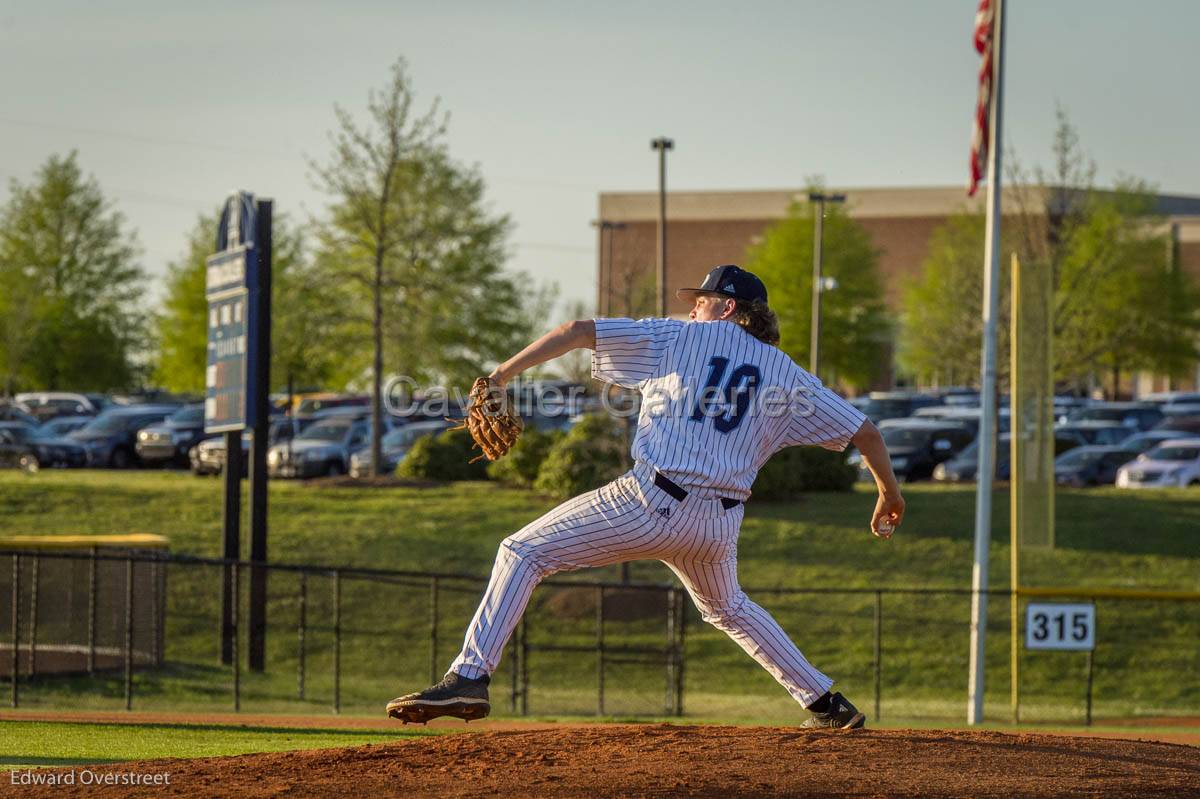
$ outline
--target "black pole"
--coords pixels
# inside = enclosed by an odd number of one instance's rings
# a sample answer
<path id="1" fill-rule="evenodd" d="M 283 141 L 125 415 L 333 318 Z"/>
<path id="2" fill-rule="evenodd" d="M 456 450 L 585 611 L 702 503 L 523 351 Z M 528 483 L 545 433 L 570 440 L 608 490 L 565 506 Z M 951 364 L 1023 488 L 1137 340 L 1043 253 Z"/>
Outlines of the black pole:
<path id="1" fill-rule="evenodd" d="M 436 576 L 431 578 L 430 587 L 430 681 L 435 684 L 438 680 L 438 635 L 439 613 L 439 581 Z"/>
<path id="2" fill-rule="evenodd" d="M 11 616 L 11 706 L 16 709 L 19 704 L 18 682 L 19 674 L 19 619 L 20 579 L 20 555 L 13 555 L 12 559 Z"/>
<path id="3" fill-rule="evenodd" d="M 300 572 L 299 601 L 298 640 L 298 698 L 302 701 L 305 697 L 305 675 L 306 641 L 307 591 L 307 572 Z"/>
<path id="4" fill-rule="evenodd" d="M 819 373 L 820 324 L 822 265 L 822 253 L 824 197 L 819 196 L 814 207 L 814 252 L 811 303 L 812 301 L 810 331 L 810 364 L 809 371 L 815 376 Z"/>
<path id="5" fill-rule="evenodd" d="M 86 667 L 89 675 L 93 675 L 95 671 L 96 639 L 97 587 L 97 548 L 94 546 L 90 548 L 89 577 L 88 633 L 88 647 Z"/>
<path id="6" fill-rule="evenodd" d="M 38 606 L 40 575 L 40 556 L 34 555 L 32 560 L 31 587 L 29 646 L 29 661 L 28 673 L 31 678 L 36 675 L 36 659 L 38 612 Z"/>
<path id="7" fill-rule="evenodd" d="M 1092 726 L 1093 687 L 1094 650 L 1088 650 L 1087 657 L 1086 703 L 1086 726 Z"/>
<path id="8" fill-rule="evenodd" d="M 601 235 L 603 243 L 603 233 L 606 229 L 608 233 L 606 277 L 606 287 L 604 297 L 604 303 L 601 312 L 607 316 L 612 316 L 611 308 L 612 302 L 613 278 L 612 272 L 613 266 L 613 259 L 612 255 L 613 241 L 613 223 L 603 222 Z"/>
<path id="9" fill-rule="evenodd" d="M 882 615 L 882 592 L 876 589 L 874 607 L 874 655 L 873 660 L 874 682 L 874 708 L 875 719 L 877 723 L 881 717 L 881 637 Z"/>
<path id="10" fill-rule="evenodd" d="M 523 617 L 519 626 L 521 644 L 520 648 L 521 696 L 521 715 L 528 716 L 529 675 L 528 664 L 530 649 L 528 640 L 527 619 Z"/>
<path id="11" fill-rule="evenodd" d="M 223 521 L 224 537 L 223 556 L 228 562 L 240 559 L 240 532 L 242 452 L 242 431 L 231 431 L 224 434 L 226 455 L 224 469 L 224 490 Z M 220 658 L 222 664 L 227 665 L 233 663 L 234 651 L 233 637 L 236 623 L 233 590 L 233 566 L 227 563 L 223 567 L 222 612 Z"/>
<path id="12" fill-rule="evenodd" d="M 254 244 L 257 253 L 256 263 L 258 288 L 256 302 L 257 312 L 253 322 L 255 329 L 255 374 L 248 376 L 254 383 L 255 408 L 249 410 L 254 436 L 251 453 L 250 486 L 250 556 L 251 564 L 249 607 L 248 667 L 253 671 L 262 672 L 265 665 L 266 606 L 268 571 L 261 564 L 267 563 L 268 507 L 267 451 L 269 447 L 270 406 L 269 402 L 271 353 L 272 245 L 272 224 L 273 204 L 272 200 L 258 200 Z"/>
<path id="13" fill-rule="evenodd" d="M 651 141 L 651 148 L 659 152 L 659 206 L 658 225 L 657 291 L 656 303 L 658 316 L 663 317 L 667 316 L 667 267 L 666 186 L 666 153 L 674 147 L 673 140 L 665 137 L 659 137 Z"/>
<path id="14" fill-rule="evenodd" d="M 240 564 L 236 563 L 232 565 L 231 580 L 231 586 L 233 601 L 233 625 L 231 642 L 232 646 L 232 656 L 234 699 L 234 711 L 240 711 L 240 695 L 241 681 L 238 620 L 240 615 Z"/>
<path id="15" fill-rule="evenodd" d="M 125 709 L 130 711 L 132 706 L 133 682 L 132 675 L 133 671 L 134 617 L 134 560 L 130 557 L 126 562 L 124 660 L 124 687 Z"/>
<path id="16" fill-rule="evenodd" d="M 677 716 L 684 716 L 684 678 L 686 634 L 686 619 L 687 605 L 681 594 L 677 603 L 678 613 L 676 651 L 676 687 L 675 710 Z"/>
<path id="17" fill-rule="evenodd" d="M 667 599 L 666 622 L 667 626 L 666 671 L 667 694 L 665 706 L 666 715 L 674 715 L 674 693 L 675 655 L 674 651 L 676 614 L 675 610 L 676 596 L 674 587 L 667 589 Z"/>
<path id="18" fill-rule="evenodd" d="M 603 716 L 605 712 L 605 647 L 604 630 L 605 620 L 604 605 L 605 593 L 603 585 L 596 587 L 596 641 L 597 663 L 597 716 Z"/>
<path id="19" fill-rule="evenodd" d="M 333 689 L 334 693 L 333 702 L 333 710 L 335 714 L 340 713 L 340 666 L 341 644 L 341 590 L 340 571 L 336 570 L 333 573 L 333 610 L 334 614 L 333 625 L 334 642 L 333 659 Z"/>

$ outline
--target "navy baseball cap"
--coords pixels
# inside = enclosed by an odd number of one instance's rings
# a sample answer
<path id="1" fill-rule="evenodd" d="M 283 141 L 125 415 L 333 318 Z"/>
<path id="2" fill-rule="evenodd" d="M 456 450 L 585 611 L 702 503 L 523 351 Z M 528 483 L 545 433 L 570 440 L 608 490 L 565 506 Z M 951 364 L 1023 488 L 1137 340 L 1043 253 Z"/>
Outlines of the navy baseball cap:
<path id="1" fill-rule="evenodd" d="M 757 276 L 733 264 L 714 267 L 708 274 L 699 288 L 686 288 L 677 290 L 676 296 L 682 299 L 689 299 L 696 294 L 705 294 L 747 301 L 757 301 L 766 304 L 768 300 L 767 289 L 763 283 Z"/>

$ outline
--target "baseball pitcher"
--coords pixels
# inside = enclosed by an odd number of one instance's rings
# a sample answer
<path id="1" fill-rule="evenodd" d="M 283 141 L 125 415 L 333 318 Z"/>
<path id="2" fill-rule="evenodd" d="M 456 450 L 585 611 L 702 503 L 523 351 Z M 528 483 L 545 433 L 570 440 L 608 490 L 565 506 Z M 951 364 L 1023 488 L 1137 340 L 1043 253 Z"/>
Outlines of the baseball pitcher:
<path id="1" fill-rule="evenodd" d="M 486 591 L 466 633 L 463 647 L 443 680 L 429 689 L 394 699 L 386 706 L 390 717 L 421 723 L 444 714 L 470 720 L 489 714 L 488 682 L 535 588 L 542 579 L 559 572 L 644 559 L 659 559 L 679 577 L 706 621 L 729 635 L 811 713 L 803 727 L 838 729 L 863 727 L 865 715 L 839 693 L 830 693 L 833 680 L 812 666 L 771 615 L 740 590 L 736 566 L 738 532 L 756 473 L 774 452 L 788 446 L 813 445 L 839 451 L 853 443 L 875 478 L 879 494 L 870 525 L 874 536 L 889 538 L 903 517 L 904 505 L 883 440 L 872 422 L 778 349 L 778 325 L 761 280 L 733 264 L 713 268 L 699 288 L 679 290 L 677 296 L 695 299 L 687 322 L 670 319 L 601 319 L 566 322 L 494 369 L 490 379 L 499 386 L 524 371 L 578 348 L 593 349 L 593 377 L 642 393 L 642 402 L 632 452 L 634 467 L 613 482 L 569 500 L 502 541 Z"/>

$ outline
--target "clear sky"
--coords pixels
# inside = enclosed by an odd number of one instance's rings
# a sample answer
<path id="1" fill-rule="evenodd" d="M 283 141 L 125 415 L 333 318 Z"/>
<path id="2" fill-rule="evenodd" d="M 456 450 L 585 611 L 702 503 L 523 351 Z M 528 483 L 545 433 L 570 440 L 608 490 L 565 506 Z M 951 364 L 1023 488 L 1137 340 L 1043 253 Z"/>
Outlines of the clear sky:
<path id="1" fill-rule="evenodd" d="M 303 223 L 326 202 L 307 177 L 305 156 L 325 158 L 334 102 L 357 112 L 398 55 L 408 59 L 420 104 L 439 96 L 452 115 L 449 142 L 455 157 L 482 168 L 493 209 L 513 216 L 511 267 L 560 284 L 563 298 L 594 301 L 596 235 L 591 227 L 601 190 L 655 190 L 658 166 L 649 139 L 664 134 L 677 142 L 669 158 L 669 188 L 698 190 L 798 187 L 811 175 L 822 175 L 831 186 L 965 185 L 978 59 L 970 43 L 975 0 L 796 0 L 781 2 L 426 2 L 253 2 L 2 0 L 0 9 L 0 200 L 6 200 L 8 179 L 27 181 L 48 155 L 77 149 L 82 167 L 97 178 L 138 233 L 146 269 L 155 277 L 177 256 L 196 217 L 239 186 L 276 199 L 276 209 Z M 1067 108 L 1105 182 L 1122 173 L 1143 177 L 1167 192 L 1200 194 L 1195 38 L 1200 28 L 1200 1 L 1009 0 L 1005 136 L 1026 161 L 1047 162 L 1056 102 Z"/>

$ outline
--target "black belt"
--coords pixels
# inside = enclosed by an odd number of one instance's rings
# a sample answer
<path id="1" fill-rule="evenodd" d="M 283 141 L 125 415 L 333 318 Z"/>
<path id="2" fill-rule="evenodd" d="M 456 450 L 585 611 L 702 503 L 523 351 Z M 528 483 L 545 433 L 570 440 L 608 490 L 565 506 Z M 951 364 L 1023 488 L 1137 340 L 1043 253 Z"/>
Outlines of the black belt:
<path id="1" fill-rule="evenodd" d="M 683 501 L 688 496 L 688 492 L 661 473 L 656 471 L 655 473 L 654 484 L 677 501 Z M 721 497 L 720 500 L 723 509 L 728 510 L 740 504 L 740 500 L 727 497 Z"/>

